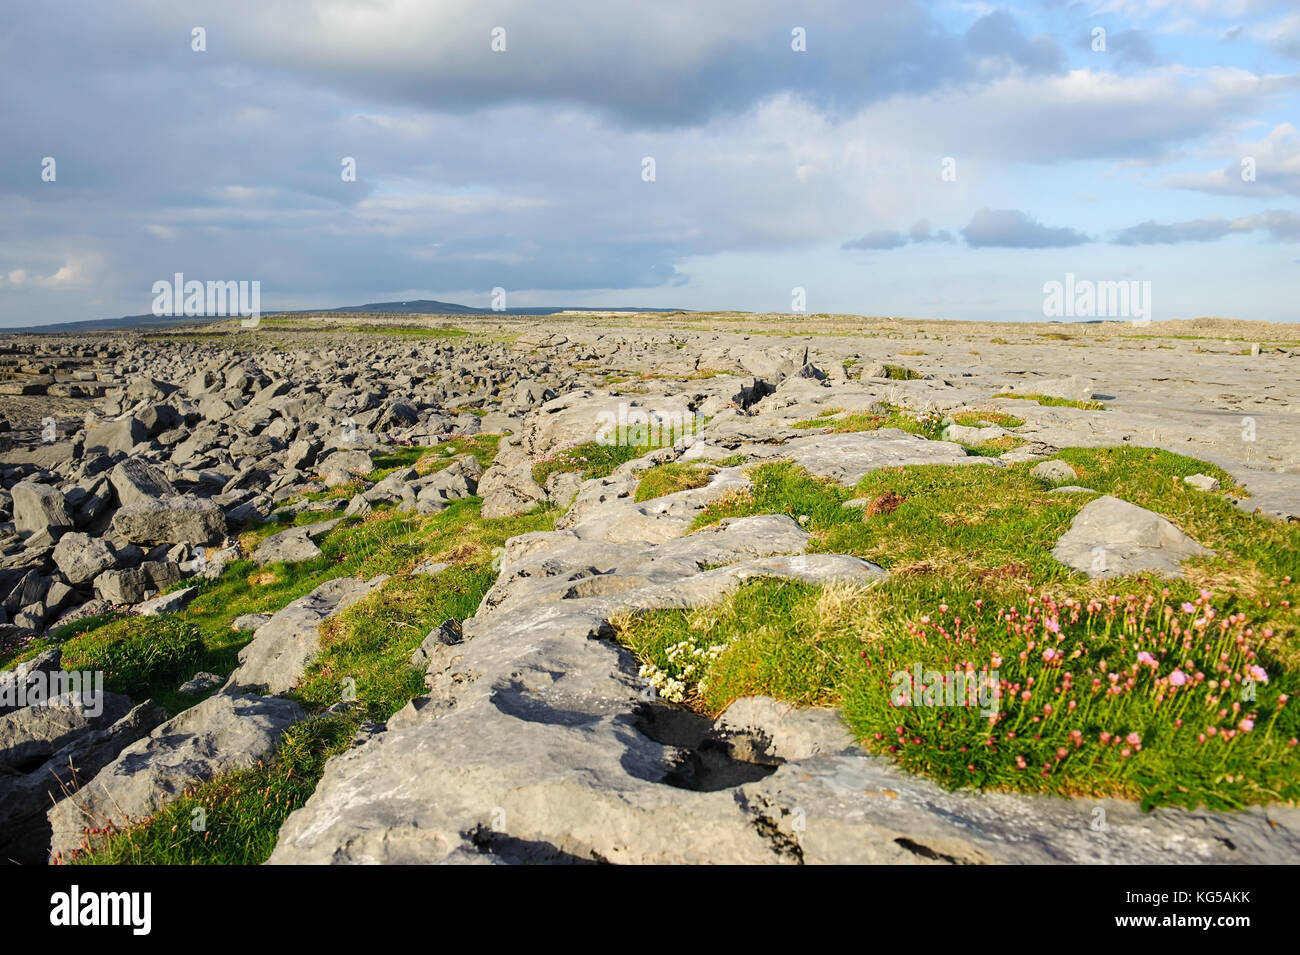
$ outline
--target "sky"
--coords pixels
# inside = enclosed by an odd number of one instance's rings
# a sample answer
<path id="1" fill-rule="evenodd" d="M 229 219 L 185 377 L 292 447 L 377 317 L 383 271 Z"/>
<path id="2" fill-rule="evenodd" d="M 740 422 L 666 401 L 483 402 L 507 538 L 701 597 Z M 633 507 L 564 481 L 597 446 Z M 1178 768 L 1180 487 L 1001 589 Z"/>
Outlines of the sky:
<path id="1" fill-rule="evenodd" d="M 817 0 L 813 2 L 633 0 L 221 0 L 48 0 L 0 7 L 0 328 L 149 313 L 160 280 L 259 281 L 263 311 L 430 298 L 489 308 L 496 287 L 509 307 L 556 305 L 798 311 L 928 318 L 1041 322 L 1050 282 L 1132 282 L 1148 290 L 1154 320 L 1208 316 L 1300 321 L 1300 4 L 1295 0 L 1037 0 L 1008 5 L 948 0 Z"/>

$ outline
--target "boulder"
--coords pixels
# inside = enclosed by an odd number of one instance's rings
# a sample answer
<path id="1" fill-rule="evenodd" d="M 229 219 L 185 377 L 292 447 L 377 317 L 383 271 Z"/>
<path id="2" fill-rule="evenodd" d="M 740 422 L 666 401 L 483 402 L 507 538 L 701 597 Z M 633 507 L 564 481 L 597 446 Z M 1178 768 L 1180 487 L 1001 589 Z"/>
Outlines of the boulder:
<path id="1" fill-rule="evenodd" d="M 517 458 L 505 463 L 499 457 L 484 474 L 476 487 L 483 499 L 481 514 L 489 518 L 512 516 L 523 513 L 546 500 L 546 491 L 532 479 L 532 463 L 527 457 Z"/>
<path id="2" fill-rule="evenodd" d="M 117 494 L 119 502 L 123 505 L 146 503 L 162 498 L 175 495 L 175 489 L 160 471 L 141 458 L 131 456 L 115 466 L 109 476 L 109 480 Z"/>
<path id="3" fill-rule="evenodd" d="M 220 676 L 204 671 L 200 671 L 191 679 L 181 685 L 177 692 L 183 695 L 197 695 L 216 688 L 224 682 Z"/>
<path id="4" fill-rule="evenodd" d="M 1087 504 L 1075 517 L 1070 527 L 1058 541 L 1052 553 L 1056 560 L 1093 578 L 1120 576 L 1150 571 L 1163 576 L 1182 576 L 1181 564 L 1185 559 L 1207 555 L 1211 553 L 1165 518 L 1153 512 L 1109 495 L 1104 495 Z"/>
<path id="5" fill-rule="evenodd" d="M 209 544 L 218 542 L 225 538 L 227 530 L 225 515 L 216 503 L 198 498 L 177 496 L 139 502 L 122 507 L 113 515 L 113 529 L 129 542 L 143 544 L 176 543 Z"/>
<path id="6" fill-rule="evenodd" d="M 1074 401 L 1087 401 L 1092 399 L 1095 392 L 1095 381 L 1079 374 L 1060 378 L 1028 377 L 1010 385 L 1004 390 L 1019 394 L 1034 394 Z"/>
<path id="7" fill-rule="evenodd" d="M 43 651 L 27 661 L 0 673 L 0 716 L 13 712 L 33 702 L 34 695 L 44 697 L 49 685 L 50 674 L 58 672 L 61 661 L 61 648 L 54 647 Z"/>
<path id="8" fill-rule="evenodd" d="M 324 478 L 327 486 L 338 486 L 368 475 L 373 469 L 370 454 L 363 450 L 340 450 L 332 453 L 318 465 L 318 470 Z"/>
<path id="9" fill-rule="evenodd" d="M 251 555 L 260 567 L 274 562 L 295 563 L 313 559 L 321 555 L 321 551 L 314 541 L 325 536 L 341 522 L 340 517 L 308 525 L 295 527 L 271 535 L 261 542 Z"/>
<path id="10" fill-rule="evenodd" d="M 139 567 L 105 571 L 94 580 L 95 591 L 100 598 L 117 605 L 137 604 L 181 579 L 179 565 L 168 561 L 145 561 Z M 174 595 L 166 595 L 166 599 L 172 599 Z"/>
<path id="11" fill-rule="evenodd" d="M 58 488 L 49 485 L 25 481 L 14 485 L 11 491 L 12 496 L 13 518 L 16 530 L 21 534 L 34 534 L 46 531 L 56 535 L 72 527 L 73 523 L 62 494 Z"/>
<path id="12" fill-rule="evenodd" d="M 131 705 L 129 698 L 118 694 L 82 689 L 76 692 L 65 693 L 40 705 L 31 705 L 0 716 L 0 768 L 21 771 L 44 762 L 73 737 L 87 729 L 102 725 L 111 725 L 130 711 Z"/>
<path id="13" fill-rule="evenodd" d="M 48 860 L 51 836 L 47 815 L 52 805 L 59 803 L 116 758 L 125 747 L 145 736 L 168 716 L 162 708 L 146 700 L 115 721 L 94 720 L 66 737 L 62 743 L 42 764 L 20 766 L 0 775 L 0 859 L 21 864 L 43 864 Z"/>
<path id="14" fill-rule="evenodd" d="M 998 426 L 983 427 L 965 426 L 954 424 L 950 424 L 944 428 L 940 438 L 944 441 L 954 442 L 966 445 L 975 445 L 1007 435 L 1011 433 Z"/>
<path id="15" fill-rule="evenodd" d="M 90 427 L 86 432 L 85 449 L 87 453 L 97 450 L 111 454 L 116 452 L 129 453 L 138 445 L 147 441 L 149 437 L 149 429 L 143 422 L 133 416 L 129 416 L 118 420 L 111 421 Z"/>
<path id="16" fill-rule="evenodd" d="M 84 584 L 117 565 L 117 558 L 111 547 L 101 538 L 79 533 L 70 533 L 62 536 L 53 553 L 54 562 L 71 584 Z"/>
<path id="17" fill-rule="evenodd" d="M 231 624 L 231 630 L 246 632 L 254 631 L 264 624 L 270 619 L 271 615 L 259 613 L 248 613 L 235 618 Z"/>

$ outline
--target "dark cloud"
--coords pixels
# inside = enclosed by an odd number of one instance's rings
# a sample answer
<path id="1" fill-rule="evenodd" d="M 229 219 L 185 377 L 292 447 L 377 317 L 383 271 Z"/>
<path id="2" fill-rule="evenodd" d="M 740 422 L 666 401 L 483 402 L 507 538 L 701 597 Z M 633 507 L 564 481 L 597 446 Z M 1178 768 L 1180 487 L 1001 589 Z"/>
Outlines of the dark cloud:
<path id="1" fill-rule="evenodd" d="M 909 237 L 912 242 L 917 243 L 940 242 L 955 242 L 954 236 L 947 230 L 932 231 L 929 221 L 924 218 L 916 222 L 909 231 Z"/>
<path id="2" fill-rule="evenodd" d="M 343 3 L 316 5 L 308 15 L 300 3 L 283 0 L 228 0 L 221 4 L 160 5 L 142 0 L 120 0 L 111 11 L 89 6 L 78 12 L 79 29 L 63 29 L 35 8 L 18 27 L 34 38 L 57 39 L 62 63 L 101 62 L 105 36 L 160 70 L 193 69 L 188 40 L 192 25 L 202 23 L 207 31 L 207 58 L 376 102 L 458 112 L 519 103 L 573 103 L 600 110 L 630 126 L 699 124 L 718 114 L 738 112 L 773 94 L 790 90 L 825 108 L 844 109 L 902 92 L 921 92 L 988 73 L 987 57 L 996 56 L 1001 69 L 1057 70 L 1061 64 L 1045 38 L 1026 39 L 1008 14 L 965 38 L 945 28 L 921 0 L 864 3 L 841 0 L 795 6 L 775 0 L 706 4 L 690 0 L 666 0 L 630 7 L 598 0 L 560 0 L 538 5 L 499 0 L 444 0 L 436 4 L 401 4 L 362 17 Z M 18 64 L 42 66 L 33 50 L 13 49 Z M 792 30 L 804 30 L 806 50 L 792 50 Z M 503 30 L 505 50 L 492 50 L 493 30 Z"/>
<path id="3" fill-rule="evenodd" d="M 888 230 L 880 230 L 868 233 L 857 239 L 846 242 L 841 247 L 846 250 L 885 250 L 897 248 L 906 245 L 909 239 L 900 232 Z"/>
<path id="4" fill-rule="evenodd" d="M 1115 245 L 1143 245 L 1217 241 L 1232 232 L 1230 220 L 1219 217 L 1180 222 L 1163 224 L 1150 220 L 1122 230 L 1114 240 Z"/>
<path id="5" fill-rule="evenodd" d="M 898 248 L 911 243 L 954 242 L 955 238 L 948 230 L 934 231 L 928 220 L 920 219 L 905 233 L 893 230 L 879 230 L 868 233 L 857 239 L 846 242 L 841 247 L 846 250 L 886 250 Z"/>
<path id="6" fill-rule="evenodd" d="M 1276 241 L 1300 241 L 1300 215 L 1284 210 L 1271 210 L 1235 219 L 1220 217 L 1208 217 L 1173 223 L 1160 223 L 1150 220 L 1122 230 L 1112 242 L 1116 244 L 1133 246 L 1138 245 L 1173 244 L 1217 241 L 1231 235 L 1263 231 Z"/>
<path id="7" fill-rule="evenodd" d="M 1063 52 L 1053 39 L 1044 35 L 1027 37 L 1021 29 L 1016 19 L 1008 12 L 999 10 L 982 17 L 967 30 L 964 39 L 967 50 L 976 57 L 997 59 L 1032 72 L 1055 72 L 1062 69 Z"/>
<path id="8" fill-rule="evenodd" d="M 1018 210 L 993 210 L 985 208 L 976 212 L 971 221 L 960 233 L 971 248 L 995 247 L 1014 248 L 1060 248 L 1080 245 L 1092 241 L 1087 235 L 1072 228 L 1045 226 L 1026 213 Z"/>

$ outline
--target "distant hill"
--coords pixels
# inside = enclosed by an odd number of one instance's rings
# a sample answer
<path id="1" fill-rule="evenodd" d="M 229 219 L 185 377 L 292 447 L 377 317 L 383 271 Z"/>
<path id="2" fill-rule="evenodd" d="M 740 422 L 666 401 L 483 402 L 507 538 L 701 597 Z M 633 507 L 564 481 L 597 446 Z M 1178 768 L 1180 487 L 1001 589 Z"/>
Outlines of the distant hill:
<path id="1" fill-rule="evenodd" d="M 672 308 L 609 307 L 578 307 L 572 306 L 550 307 L 510 308 L 500 311 L 432 300 L 415 300 L 411 301 L 375 303 L 337 308 L 301 310 L 278 314 L 305 314 L 319 312 L 344 313 L 405 314 L 545 315 L 557 314 L 563 312 L 670 312 L 683 310 Z"/>
<path id="2" fill-rule="evenodd" d="M 577 307 L 573 306 L 551 307 L 513 308 L 500 311 L 432 300 L 413 300 L 375 303 L 328 308 L 289 310 L 262 310 L 262 316 L 294 314 L 334 313 L 473 315 L 550 315 L 565 312 L 670 312 L 682 310 L 671 308 L 608 307 Z M 170 317 L 158 317 L 151 314 L 138 315 L 14 328 L 0 328 L 0 334 L 40 332 L 59 333 L 82 331 L 107 331 L 123 329 L 148 329 L 212 323 L 225 320 L 230 316 L 214 317 L 192 316 Z"/>

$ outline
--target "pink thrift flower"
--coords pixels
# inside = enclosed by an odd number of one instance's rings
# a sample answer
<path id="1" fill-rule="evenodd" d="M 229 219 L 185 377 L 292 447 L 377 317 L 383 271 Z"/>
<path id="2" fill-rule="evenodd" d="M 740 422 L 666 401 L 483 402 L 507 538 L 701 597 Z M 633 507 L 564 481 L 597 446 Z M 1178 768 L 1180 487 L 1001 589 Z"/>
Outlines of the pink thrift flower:
<path id="1" fill-rule="evenodd" d="M 1184 686 L 1187 682 L 1187 676 L 1179 669 L 1175 669 L 1169 676 L 1169 682 L 1175 686 Z"/>
<path id="2" fill-rule="evenodd" d="M 1268 675 L 1265 669 L 1257 665 L 1252 665 L 1249 669 L 1250 674 L 1257 680 L 1264 683 L 1268 683 Z"/>
<path id="3" fill-rule="evenodd" d="M 1248 718 L 1240 721 L 1239 728 L 1242 732 L 1250 732 L 1254 727 L 1254 721 Z"/>
<path id="4" fill-rule="evenodd" d="M 1131 745 L 1136 746 L 1140 744 L 1141 742 L 1140 736 L 1136 733 L 1131 733 L 1126 737 L 1126 741 Z"/>

